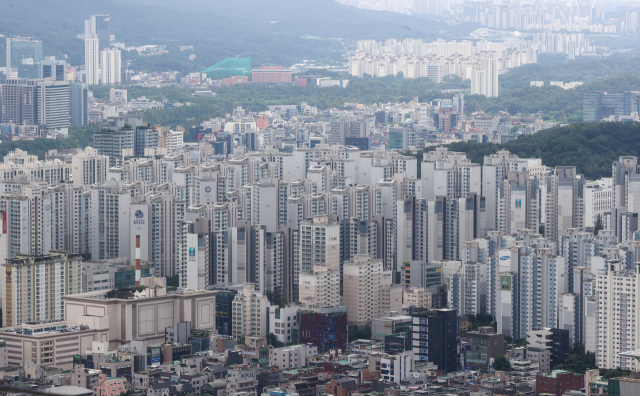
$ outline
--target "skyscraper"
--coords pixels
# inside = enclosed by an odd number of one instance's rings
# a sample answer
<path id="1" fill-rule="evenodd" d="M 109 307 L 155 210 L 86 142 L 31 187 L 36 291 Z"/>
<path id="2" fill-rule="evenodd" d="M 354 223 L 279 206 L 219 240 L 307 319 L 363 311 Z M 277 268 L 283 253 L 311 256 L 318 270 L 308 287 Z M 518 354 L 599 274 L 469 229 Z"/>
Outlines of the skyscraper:
<path id="1" fill-rule="evenodd" d="M 88 124 L 88 89 L 86 84 L 78 82 L 71 82 L 69 86 L 69 111 L 71 126 L 77 127 L 78 126 L 83 126 Z"/>
<path id="2" fill-rule="evenodd" d="M 3 115 L 3 122 L 10 122 L 23 125 L 29 125 L 39 124 L 51 128 L 61 128 L 69 126 L 69 83 L 65 81 L 32 80 L 20 79 L 8 79 L 6 83 L 2 85 L 4 114 Z"/>
<path id="3" fill-rule="evenodd" d="M 43 60 L 42 49 L 42 42 L 29 37 L 15 37 L 6 39 L 6 79 L 18 77 L 18 68 L 22 63 L 22 59 L 32 59 L 34 63 L 40 62 Z"/>
<path id="4" fill-rule="evenodd" d="M 110 47 L 111 36 L 110 23 L 110 19 L 109 15 L 91 15 L 89 20 L 85 20 L 85 41 L 88 35 L 95 35 L 99 42 L 99 52 Z"/>
<path id="5" fill-rule="evenodd" d="M 69 82 L 63 81 L 59 81 L 51 82 L 43 81 L 38 83 L 37 96 L 38 101 L 37 110 L 37 122 L 49 128 L 59 128 L 68 127 L 70 123 L 70 118 L 69 109 L 70 101 L 69 96 L 70 92 L 69 87 Z"/>

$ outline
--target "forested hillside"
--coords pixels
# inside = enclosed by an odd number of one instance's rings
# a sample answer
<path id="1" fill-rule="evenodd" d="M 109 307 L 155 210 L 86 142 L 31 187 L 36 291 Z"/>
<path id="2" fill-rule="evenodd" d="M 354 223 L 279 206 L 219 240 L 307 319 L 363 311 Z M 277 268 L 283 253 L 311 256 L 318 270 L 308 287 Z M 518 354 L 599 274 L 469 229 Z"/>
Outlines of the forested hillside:
<path id="1" fill-rule="evenodd" d="M 464 143 L 455 143 L 444 146 L 453 151 L 459 151 L 467 153 L 467 157 L 474 163 L 483 163 L 484 156 L 496 153 L 499 149 L 504 149 L 523 158 L 541 158 L 543 164 L 550 167 L 561 166 L 573 166 L 588 179 L 594 179 L 611 176 L 611 164 L 621 156 L 629 155 L 634 156 L 640 156 L 640 123 L 579 123 L 564 127 L 557 127 L 541 131 L 535 134 L 524 136 L 502 145 L 492 144 Z M 430 147 L 425 151 L 432 151 L 436 147 Z M 422 161 L 422 151 L 417 156 Z"/>

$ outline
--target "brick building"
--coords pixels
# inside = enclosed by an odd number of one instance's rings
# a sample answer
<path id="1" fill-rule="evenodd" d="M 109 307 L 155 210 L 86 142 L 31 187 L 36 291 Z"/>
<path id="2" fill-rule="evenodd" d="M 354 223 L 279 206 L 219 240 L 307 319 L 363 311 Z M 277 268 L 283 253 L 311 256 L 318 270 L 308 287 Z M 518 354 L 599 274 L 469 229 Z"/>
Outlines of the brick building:
<path id="1" fill-rule="evenodd" d="M 257 69 L 252 70 L 252 83 L 269 84 L 290 84 L 292 81 L 292 73 L 290 69 L 287 69 L 281 66 L 264 66 L 263 68 Z"/>
<path id="2" fill-rule="evenodd" d="M 335 379 L 326 383 L 325 386 L 325 393 L 330 394 L 336 396 L 349 396 L 358 390 L 358 386 L 355 379 L 345 378 Z"/>
<path id="3" fill-rule="evenodd" d="M 555 370 L 550 373 L 545 375 L 536 375 L 536 395 L 545 394 L 550 394 L 558 396 L 562 396 L 567 390 L 579 390 L 584 388 L 584 374 L 576 374 L 561 370 Z"/>

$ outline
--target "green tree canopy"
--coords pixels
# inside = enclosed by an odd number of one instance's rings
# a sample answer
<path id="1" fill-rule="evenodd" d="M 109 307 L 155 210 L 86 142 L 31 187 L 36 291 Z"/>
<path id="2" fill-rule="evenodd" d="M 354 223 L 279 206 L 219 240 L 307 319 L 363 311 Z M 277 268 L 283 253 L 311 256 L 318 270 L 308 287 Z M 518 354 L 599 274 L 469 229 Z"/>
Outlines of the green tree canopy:
<path id="1" fill-rule="evenodd" d="M 507 372 L 511 371 L 511 366 L 509 361 L 505 356 L 501 355 L 498 355 L 494 357 L 493 368 L 497 371 L 502 371 Z"/>

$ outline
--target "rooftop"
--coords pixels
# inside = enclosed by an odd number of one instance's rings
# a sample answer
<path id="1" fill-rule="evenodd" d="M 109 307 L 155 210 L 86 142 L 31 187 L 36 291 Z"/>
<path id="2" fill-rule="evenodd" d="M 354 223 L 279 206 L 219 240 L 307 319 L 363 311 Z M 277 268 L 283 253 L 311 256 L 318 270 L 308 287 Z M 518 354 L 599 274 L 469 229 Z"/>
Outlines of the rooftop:
<path id="1" fill-rule="evenodd" d="M 43 322 L 30 322 L 22 324 L 21 326 L 13 327 L 0 328 L 0 333 L 22 335 L 28 335 L 32 336 L 56 334 L 69 333 L 87 330 L 90 330 L 88 326 L 81 326 L 69 325 L 64 321 L 47 321 Z"/>

